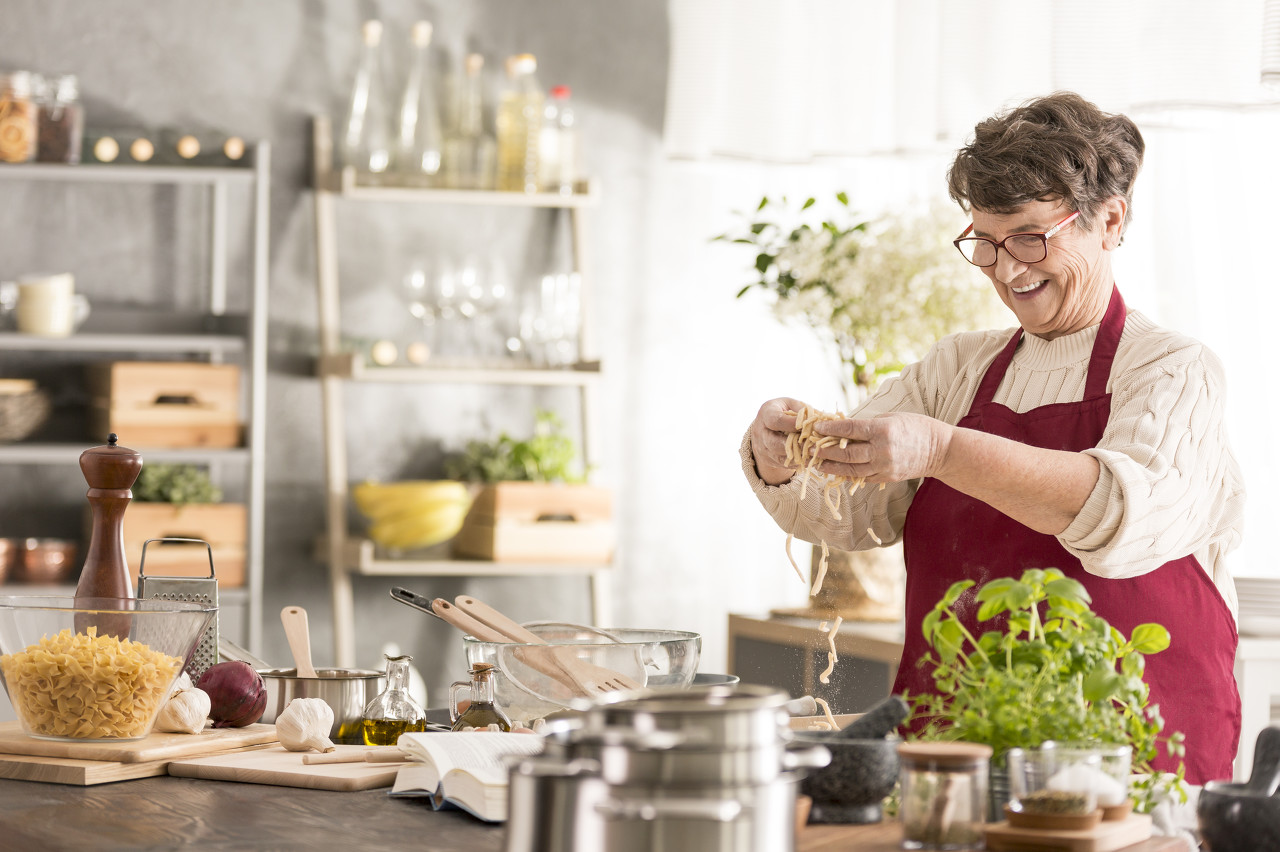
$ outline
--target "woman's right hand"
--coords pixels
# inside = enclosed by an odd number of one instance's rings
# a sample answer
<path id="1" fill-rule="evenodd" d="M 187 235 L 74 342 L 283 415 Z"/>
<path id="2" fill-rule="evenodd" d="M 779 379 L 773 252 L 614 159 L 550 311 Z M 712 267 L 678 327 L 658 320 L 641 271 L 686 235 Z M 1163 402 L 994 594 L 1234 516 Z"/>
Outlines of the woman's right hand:
<path id="1" fill-rule="evenodd" d="M 773 486 L 784 484 L 792 478 L 796 471 L 786 464 L 786 446 L 788 434 L 796 432 L 796 413 L 804 408 L 806 403 L 786 397 L 770 400 L 762 405 L 750 429 L 751 447 L 757 473 L 766 484 Z"/>

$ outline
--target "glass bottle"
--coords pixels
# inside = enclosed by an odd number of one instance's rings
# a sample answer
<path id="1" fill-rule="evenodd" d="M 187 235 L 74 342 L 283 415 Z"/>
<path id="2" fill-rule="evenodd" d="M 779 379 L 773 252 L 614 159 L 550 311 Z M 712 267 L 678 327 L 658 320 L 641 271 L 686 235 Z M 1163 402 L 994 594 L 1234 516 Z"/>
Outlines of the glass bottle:
<path id="1" fill-rule="evenodd" d="M 494 187 L 496 146 L 494 137 L 487 132 L 484 120 L 483 55 L 473 53 L 466 57 L 463 76 L 458 82 L 452 105 L 452 114 L 442 152 L 444 183 L 449 188 L 488 190 Z"/>
<path id="2" fill-rule="evenodd" d="M 33 88 L 31 75 L 23 70 L 0 74 L 0 116 L 4 116 L 0 128 L 0 162 L 23 163 L 33 160 L 37 154 L 38 131 L 37 107 L 33 97 Z"/>
<path id="3" fill-rule="evenodd" d="M 459 731 L 469 728 L 483 729 L 494 723 L 503 731 L 510 731 L 512 727 L 511 720 L 496 703 L 494 698 L 493 667 L 490 663 L 474 662 L 469 670 L 470 680 L 452 683 L 450 687 L 450 716 L 452 723 L 452 730 Z M 458 712 L 458 693 L 469 689 L 470 702 L 466 709 Z"/>
<path id="4" fill-rule="evenodd" d="M 352 167 L 367 179 L 385 173 L 390 165 L 390 120 L 385 80 L 382 73 L 380 45 L 382 34 L 381 21 L 369 20 L 362 25 L 362 50 L 350 100 L 341 149 L 343 165 Z"/>
<path id="5" fill-rule="evenodd" d="M 571 102 L 571 89 L 567 86 L 560 85 L 552 88 L 544 109 L 539 141 L 539 184 L 544 191 L 562 194 L 573 194 L 576 177 L 577 141 L 574 111 Z"/>
<path id="6" fill-rule="evenodd" d="M 39 103 L 37 161 L 75 164 L 81 161 L 82 142 L 84 127 L 83 105 L 79 102 L 78 81 L 76 75 L 66 74 L 47 81 Z"/>
<path id="7" fill-rule="evenodd" d="M 411 656 L 405 655 L 393 656 L 385 654 L 387 685 L 383 692 L 370 701 L 363 711 L 363 739 L 366 746 L 396 745 L 400 735 L 407 732 L 420 732 L 425 730 L 426 712 L 408 692 Z"/>
<path id="8" fill-rule="evenodd" d="M 443 141 L 431 62 L 430 46 L 433 26 L 427 21 L 419 21 L 412 27 L 411 38 L 413 58 L 400 106 L 398 128 L 397 153 L 397 169 L 411 185 L 430 186 L 436 182 L 441 168 Z"/>
<path id="9" fill-rule="evenodd" d="M 520 54 L 507 59 L 508 83 L 498 106 L 496 121 L 498 156 L 498 190 L 534 193 L 538 190 L 538 145 L 542 124 L 544 97 L 536 79 L 536 58 L 531 54 Z"/>

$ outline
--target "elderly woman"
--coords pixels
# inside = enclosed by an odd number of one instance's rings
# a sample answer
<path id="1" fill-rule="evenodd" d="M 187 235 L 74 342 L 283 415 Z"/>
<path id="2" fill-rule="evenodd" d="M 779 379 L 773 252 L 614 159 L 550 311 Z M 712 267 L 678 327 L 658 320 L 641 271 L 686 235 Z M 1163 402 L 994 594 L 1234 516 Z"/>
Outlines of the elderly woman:
<path id="1" fill-rule="evenodd" d="M 1114 282 L 1111 261 L 1130 220 L 1132 189 L 1143 159 L 1144 141 L 1132 120 L 1105 113 L 1073 93 L 1054 93 L 982 122 L 948 170 L 949 193 L 973 218 L 955 245 L 987 277 L 1020 326 L 1014 330 L 966 332 L 943 339 L 848 418 L 819 423 L 817 432 L 849 440 L 821 451 L 819 471 L 883 485 L 844 494 L 836 522 L 814 487 L 805 496 L 784 449 L 802 402 L 784 397 L 763 404 L 742 446 L 743 468 L 762 504 L 784 529 L 804 539 L 852 551 L 903 541 L 907 573 L 905 645 L 894 691 L 932 692 L 930 674 L 915 664 L 927 650 L 918 625 L 953 582 L 1018 576 L 1028 567 L 1057 567 L 1086 585 L 1096 612 L 1127 635 L 1137 623 L 1156 620 L 1170 630 L 1171 647 L 1147 659 L 1146 679 L 1169 729 L 1185 732 L 1187 779 L 1194 784 L 1230 776 L 1242 724 L 1233 668 L 1237 640 L 1235 589 L 1224 558 L 1240 539 L 1244 490 L 1224 425 L 1225 382 L 1220 361 L 1204 345 L 1127 308 Z"/>

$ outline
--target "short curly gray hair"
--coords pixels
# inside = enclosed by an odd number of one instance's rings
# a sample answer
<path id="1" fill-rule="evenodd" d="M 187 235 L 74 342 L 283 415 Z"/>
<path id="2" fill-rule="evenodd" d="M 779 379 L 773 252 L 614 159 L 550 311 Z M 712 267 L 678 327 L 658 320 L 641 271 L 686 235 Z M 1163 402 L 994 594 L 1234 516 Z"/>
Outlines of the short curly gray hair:
<path id="1" fill-rule="evenodd" d="M 1135 123 L 1124 115 L 1106 113 L 1076 93 L 1061 91 L 1022 104 L 978 124 L 969 143 L 959 150 L 947 174 L 949 195 L 967 211 L 975 208 L 1005 215 L 1032 201 L 1061 200 L 1079 214 L 1080 225 L 1090 229 L 1103 202 L 1114 196 L 1122 196 L 1127 204 L 1124 226 L 1126 230 L 1132 215 L 1132 189 L 1143 160 L 1145 143 Z"/>

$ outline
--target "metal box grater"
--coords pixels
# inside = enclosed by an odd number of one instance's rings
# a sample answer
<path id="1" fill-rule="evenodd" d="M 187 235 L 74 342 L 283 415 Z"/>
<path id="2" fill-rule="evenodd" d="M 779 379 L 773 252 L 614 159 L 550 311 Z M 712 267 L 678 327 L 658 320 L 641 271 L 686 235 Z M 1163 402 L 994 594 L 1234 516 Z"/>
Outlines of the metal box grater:
<path id="1" fill-rule="evenodd" d="M 185 669 L 194 684 L 207 669 L 218 662 L 218 593 L 211 546 L 205 540 L 186 538 L 160 538 L 144 541 L 138 575 L 137 598 L 144 598 L 204 604 L 215 608 L 214 616 Z M 188 543 L 203 544 L 208 551 L 209 563 L 209 577 L 145 576 L 146 547 L 154 543 Z"/>

